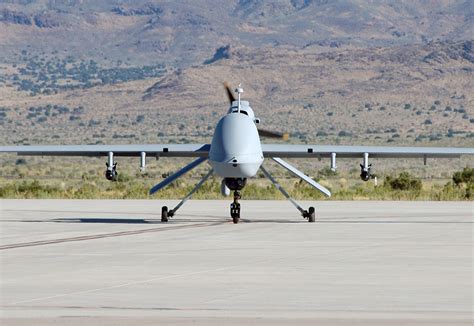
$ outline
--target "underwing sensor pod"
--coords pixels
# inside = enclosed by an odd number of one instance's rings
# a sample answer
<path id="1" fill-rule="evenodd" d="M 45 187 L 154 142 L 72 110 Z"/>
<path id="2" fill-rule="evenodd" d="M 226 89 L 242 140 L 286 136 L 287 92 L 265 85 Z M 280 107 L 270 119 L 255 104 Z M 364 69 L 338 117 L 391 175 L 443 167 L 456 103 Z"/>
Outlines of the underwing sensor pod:
<path id="1" fill-rule="evenodd" d="M 107 153 L 108 159 L 106 165 L 107 168 L 105 172 L 105 176 L 107 180 L 112 181 L 117 181 L 118 179 L 117 164 L 114 160 L 114 154 L 113 152 L 109 152 Z M 146 166 L 146 152 L 140 152 L 140 171 L 144 173 Z M 158 156 L 156 156 L 156 157 L 158 161 Z"/>
<path id="2" fill-rule="evenodd" d="M 113 163 L 115 164 L 110 168 L 109 167 L 109 163 L 106 163 L 107 169 L 105 172 L 106 179 L 110 181 L 117 181 L 118 177 L 118 173 L 116 170 L 117 163 Z"/>
<path id="3" fill-rule="evenodd" d="M 364 163 L 360 164 L 361 171 L 360 176 L 361 180 L 365 181 L 366 182 L 370 180 L 371 179 L 375 178 L 375 174 L 374 176 L 371 172 L 372 164 L 369 164 L 368 157 L 369 154 L 368 153 L 364 153 L 363 162 Z"/>
<path id="4" fill-rule="evenodd" d="M 106 166 L 107 168 L 105 172 L 105 176 L 107 180 L 112 181 L 117 181 L 118 177 L 118 173 L 116 169 L 117 165 L 117 163 L 114 163 L 114 159 L 113 152 L 109 152 L 108 155 L 108 161 L 106 162 Z"/>
<path id="5" fill-rule="evenodd" d="M 428 158 L 457 158 L 463 155 L 474 155 L 474 148 L 432 147 L 349 146 L 307 144 L 293 144 L 281 143 L 289 138 L 289 134 L 260 129 L 261 120 L 256 117 L 248 101 L 240 100 L 243 90 L 241 86 L 233 90 L 225 83 L 225 88 L 229 102 L 229 109 L 216 125 L 211 143 L 197 144 L 141 144 L 119 145 L 48 145 L 26 146 L 0 146 L 0 152 L 15 153 L 22 155 L 57 156 L 107 157 L 105 176 L 108 180 L 114 181 L 118 179 L 117 164 L 114 160 L 114 156 L 127 157 L 140 157 L 140 170 L 144 172 L 146 156 L 159 157 L 173 157 L 192 158 L 191 162 L 152 187 L 149 192 L 151 195 L 170 184 L 203 163 L 208 163 L 208 170 L 190 192 L 172 209 L 162 205 L 161 221 L 166 222 L 175 215 L 181 206 L 214 174 L 221 182 L 221 194 L 228 197 L 233 191 L 233 201 L 230 205 L 230 213 L 233 223 L 239 223 L 241 211 L 240 199 L 247 183 L 260 172 L 272 183 L 275 187 L 300 213 L 309 222 L 315 222 L 316 215 L 314 207 L 302 208 L 290 195 L 264 166 L 264 159 L 271 160 L 327 197 L 331 196 L 332 192 L 286 161 L 286 158 L 297 158 L 316 159 L 327 158 L 331 160 L 331 170 L 336 171 L 336 157 L 358 159 L 363 158 L 360 177 L 363 181 L 376 180 L 371 170 L 372 166 L 369 162 L 369 154 L 375 158 L 422 158 L 425 164 Z M 280 143 L 261 143 L 262 138 L 280 139 Z"/>

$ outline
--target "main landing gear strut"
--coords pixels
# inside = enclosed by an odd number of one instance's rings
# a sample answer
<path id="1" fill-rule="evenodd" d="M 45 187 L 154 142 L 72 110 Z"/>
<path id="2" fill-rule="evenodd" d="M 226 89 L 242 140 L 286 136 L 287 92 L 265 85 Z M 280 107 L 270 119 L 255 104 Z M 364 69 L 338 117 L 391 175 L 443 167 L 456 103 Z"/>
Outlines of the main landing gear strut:
<path id="1" fill-rule="evenodd" d="M 273 177 L 262 165 L 260 168 L 264 174 L 273 184 L 295 207 L 299 210 L 303 218 L 308 219 L 308 222 L 312 223 L 315 222 L 315 211 L 314 207 L 309 207 L 309 209 L 305 210 L 293 199 L 290 196 Z"/>
<path id="2" fill-rule="evenodd" d="M 189 194 L 178 203 L 173 209 L 169 210 L 167 206 L 163 206 L 162 208 L 161 217 L 161 222 L 168 222 L 170 217 L 173 217 L 176 213 L 179 208 L 188 200 L 192 197 L 193 194 L 197 191 L 212 174 L 213 170 L 211 169 L 192 190 Z"/>

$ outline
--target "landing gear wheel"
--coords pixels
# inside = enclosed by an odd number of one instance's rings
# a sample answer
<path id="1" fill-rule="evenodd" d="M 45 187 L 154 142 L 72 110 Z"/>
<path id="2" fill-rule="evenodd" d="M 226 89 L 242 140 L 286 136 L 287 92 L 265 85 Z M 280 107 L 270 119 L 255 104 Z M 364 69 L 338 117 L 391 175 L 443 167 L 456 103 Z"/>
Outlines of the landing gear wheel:
<path id="1" fill-rule="evenodd" d="M 164 206 L 162 207 L 161 222 L 168 222 L 168 210 L 167 206 Z"/>
<path id="2" fill-rule="evenodd" d="M 240 216 L 240 203 L 238 202 L 241 198 L 241 195 L 239 191 L 235 189 L 234 194 L 234 200 L 232 204 L 231 202 L 230 209 L 230 213 L 233 220 L 233 223 L 236 224 L 239 222 Z"/>
<path id="3" fill-rule="evenodd" d="M 308 214 L 308 222 L 313 223 L 315 222 L 315 211 L 314 207 L 309 207 Z"/>
<path id="4" fill-rule="evenodd" d="M 233 203 L 232 202 L 230 211 L 232 219 L 233 219 L 233 223 L 236 224 L 239 222 L 240 216 L 240 204 L 238 203 Z"/>

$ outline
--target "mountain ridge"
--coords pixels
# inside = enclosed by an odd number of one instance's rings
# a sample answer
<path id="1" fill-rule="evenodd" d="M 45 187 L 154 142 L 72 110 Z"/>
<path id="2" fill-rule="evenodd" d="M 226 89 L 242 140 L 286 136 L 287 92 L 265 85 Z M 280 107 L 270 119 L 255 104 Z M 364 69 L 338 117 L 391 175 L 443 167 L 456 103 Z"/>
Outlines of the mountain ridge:
<path id="1" fill-rule="evenodd" d="M 471 1 L 452 1 L 434 0 L 421 3 L 406 1 L 373 1 L 369 3 L 357 0 L 341 1 L 280 0 L 276 1 L 250 0 L 227 0 L 223 1 L 205 0 L 180 2 L 131 0 L 93 1 L 89 0 L 77 1 L 9 1 L 1 0 L 0 5 L 0 26 L 5 33 L 0 42 L 8 58 L 21 47 L 45 51 L 44 41 L 59 51 L 96 60 L 112 59 L 126 61 L 127 57 L 132 61 L 149 64 L 153 57 L 158 57 L 167 64 L 182 68 L 201 63 L 218 48 L 225 45 L 254 47 L 267 46 L 292 46 L 298 48 L 315 45 L 323 47 L 353 46 L 357 47 L 378 46 L 388 46 L 448 40 L 452 41 L 472 39 L 474 9 Z M 71 45 L 70 40 L 80 40 L 83 47 Z M 15 43 L 7 41 L 15 39 Z"/>

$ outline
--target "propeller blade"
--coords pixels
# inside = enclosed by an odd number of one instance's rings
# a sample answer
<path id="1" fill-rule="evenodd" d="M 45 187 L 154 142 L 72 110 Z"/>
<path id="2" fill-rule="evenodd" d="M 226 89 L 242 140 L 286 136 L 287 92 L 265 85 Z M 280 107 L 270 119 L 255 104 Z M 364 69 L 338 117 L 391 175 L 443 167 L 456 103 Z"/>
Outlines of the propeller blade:
<path id="1" fill-rule="evenodd" d="M 283 133 L 266 130 L 262 129 L 258 129 L 259 135 L 262 137 L 272 138 L 276 138 L 280 139 L 285 140 L 285 141 L 289 139 L 289 134 L 287 133 Z"/>
<path id="2" fill-rule="evenodd" d="M 259 134 L 261 137 L 274 138 L 285 140 L 285 141 L 289 139 L 289 134 L 287 133 L 280 133 L 262 129 L 258 129 Z M 235 95 L 230 86 L 227 82 L 224 82 L 224 86 L 226 91 L 227 96 L 231 105 L 232 105 L 232 102 L 236 101 Z"/>
<path id="3" fill-rule="evenodd" d="M 227 82 L 224 82 L 224 86 L 226 90 L 227 96 L 229 100 L 231 106 L 233 101 L 236 101 L 236 99 L 232 90 L 230 86 Z"/>

